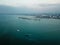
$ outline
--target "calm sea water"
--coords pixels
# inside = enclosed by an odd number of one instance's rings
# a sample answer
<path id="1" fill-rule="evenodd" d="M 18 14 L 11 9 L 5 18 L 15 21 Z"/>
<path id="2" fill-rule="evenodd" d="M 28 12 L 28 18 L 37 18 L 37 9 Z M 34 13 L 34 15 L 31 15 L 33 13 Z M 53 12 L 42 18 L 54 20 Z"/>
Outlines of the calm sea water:
<path id="1" fill-rule="evenodd" d="M 6 44 L 4 45 L 60 45 L 60 19 L 40 19 L 40 21 L 36 20 L 32 20 L 22 19 L 17 18 L 21 15 L 0 15 L 0 44 L 2 45 Z M 30 17 L 29 15 L 28 17 Z"/>

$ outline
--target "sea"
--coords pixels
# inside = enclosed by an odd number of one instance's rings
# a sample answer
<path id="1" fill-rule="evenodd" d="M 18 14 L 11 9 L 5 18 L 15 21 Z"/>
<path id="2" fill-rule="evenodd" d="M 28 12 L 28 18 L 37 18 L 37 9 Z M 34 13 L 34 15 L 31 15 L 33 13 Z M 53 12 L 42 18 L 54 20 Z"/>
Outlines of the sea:
<path id="1" fill-rule="evenodd" d="M 36 20 L 30 19 L 32 20 L 17 18 L 21 16 L 27 17 L 29 17 L 33 18 L 33 16 L 21 15 L 0 15 L 0 45 L 60 45 L 60 19 L 51 19 L 41 18 L 40 20 Z"/>

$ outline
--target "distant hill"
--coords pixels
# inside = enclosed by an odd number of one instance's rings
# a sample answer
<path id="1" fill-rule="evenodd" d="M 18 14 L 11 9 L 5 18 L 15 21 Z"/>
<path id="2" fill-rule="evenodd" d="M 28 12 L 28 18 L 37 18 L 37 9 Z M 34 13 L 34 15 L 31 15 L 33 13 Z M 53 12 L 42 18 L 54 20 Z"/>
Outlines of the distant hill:
<path id="1" fill-rule="evenodd" d="M 26 7 L 12 7 L 12 6 L 0 5 L 0 14 L 27 14 L 28 15 L 29 14 L 33 15 L 34 14 L 37 15 L 38 13 L 39 15 L 43 13 L 47 14 L 47 13 L 52 13 L 53 15 L 54 13 L 60 13 L 60 6 L 58 5 L 53 7 L 49 7 L 49 5 L 46 5 L 46 7 L 44 6 L 43 6 L 45 9 L 41 9 L 41 10 L 33 10 L 29 8 L 26 8 Z M 39 5 L 40 7 L 41 5 Z M 50 6 L 51 6 L 51 5 Z M 49 8 L 48 7 L 49 7 Z"/>
<path id="2" fill-rule="evenodd" d="M 23 7 L 14 7 L 2 5 L 0 5 L 0 13 L 8 13 L 6 14 L 10 13 L 14 14 L 15 13 L 19 14 L 22 13 L 33 13 L 37 12 L 30 9 Z"/>

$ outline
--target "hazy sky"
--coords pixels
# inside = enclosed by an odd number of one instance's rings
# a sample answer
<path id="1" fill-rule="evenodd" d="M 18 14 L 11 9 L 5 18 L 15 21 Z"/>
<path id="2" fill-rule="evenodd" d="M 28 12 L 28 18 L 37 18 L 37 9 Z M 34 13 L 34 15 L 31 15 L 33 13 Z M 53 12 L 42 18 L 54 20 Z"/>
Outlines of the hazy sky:
<path id="1" fill-rule="evenodd" d="M 0 0 L 0 5 L 4 5 L 15 6 L 22 6 L 30 8 L 34 7 L 34 8 L 38 7 L 37 8 L 39 7 L 36 5 L 43 4 L 59 4 L 60 2 L 60 0 Z"/>
<path id="2" fill-rule="evenodd" d="M 4 5 L 16 7 L 23 7 L 35 10 L 40 11 L 50 11 L 48 10 L 54 11 L 52 10 L 57 11 L 55 10 L 60 11 L 60 0 L 0 0 L 0 5 Z"/>

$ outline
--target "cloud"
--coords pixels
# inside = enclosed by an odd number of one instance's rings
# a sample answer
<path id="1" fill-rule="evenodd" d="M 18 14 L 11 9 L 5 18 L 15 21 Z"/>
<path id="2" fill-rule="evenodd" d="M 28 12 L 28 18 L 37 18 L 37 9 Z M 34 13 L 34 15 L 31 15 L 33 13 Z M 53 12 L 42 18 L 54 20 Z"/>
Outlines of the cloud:
<path id="1" fill-rule="evenodd" d="M 20 12 L 32 12 L 32 11 L 36 13 L 37 12 L 60 12 L 60 0 L 0 0 L 0 5 L 3 5 L 12 7 L 16 7 L 14 10 L 17 10 L 18 13 L 20 9 Z M 18 9 L 16 9 L 16 8 L 17 8 Z M 1 10 L 1 9 L 0 8 L 0 10 Z M 9 9 L 8 8 L 8 10 L 9 10 Z M 21 9 L 22 9 L 22 10 L 21 11 Z M 2 10 L 2 12 L 3 12 L 3 11 Z"/>
<path id="2" fill-rule="evenodd" d="M 44 7 L 49 6 L 47 7 L 54 6 L 60 6 L 60 4 L 39 4 L 38 6 Z"/>
<path id="3" fill-rule="evenodd" d="M 36 7 L 37 4 L 59 4 L 60 2 L 60 0 L 0 0 L 0 4 L 4 5 L 15 6 L 24 6 L 30 8 L 32 7 Z"/>

